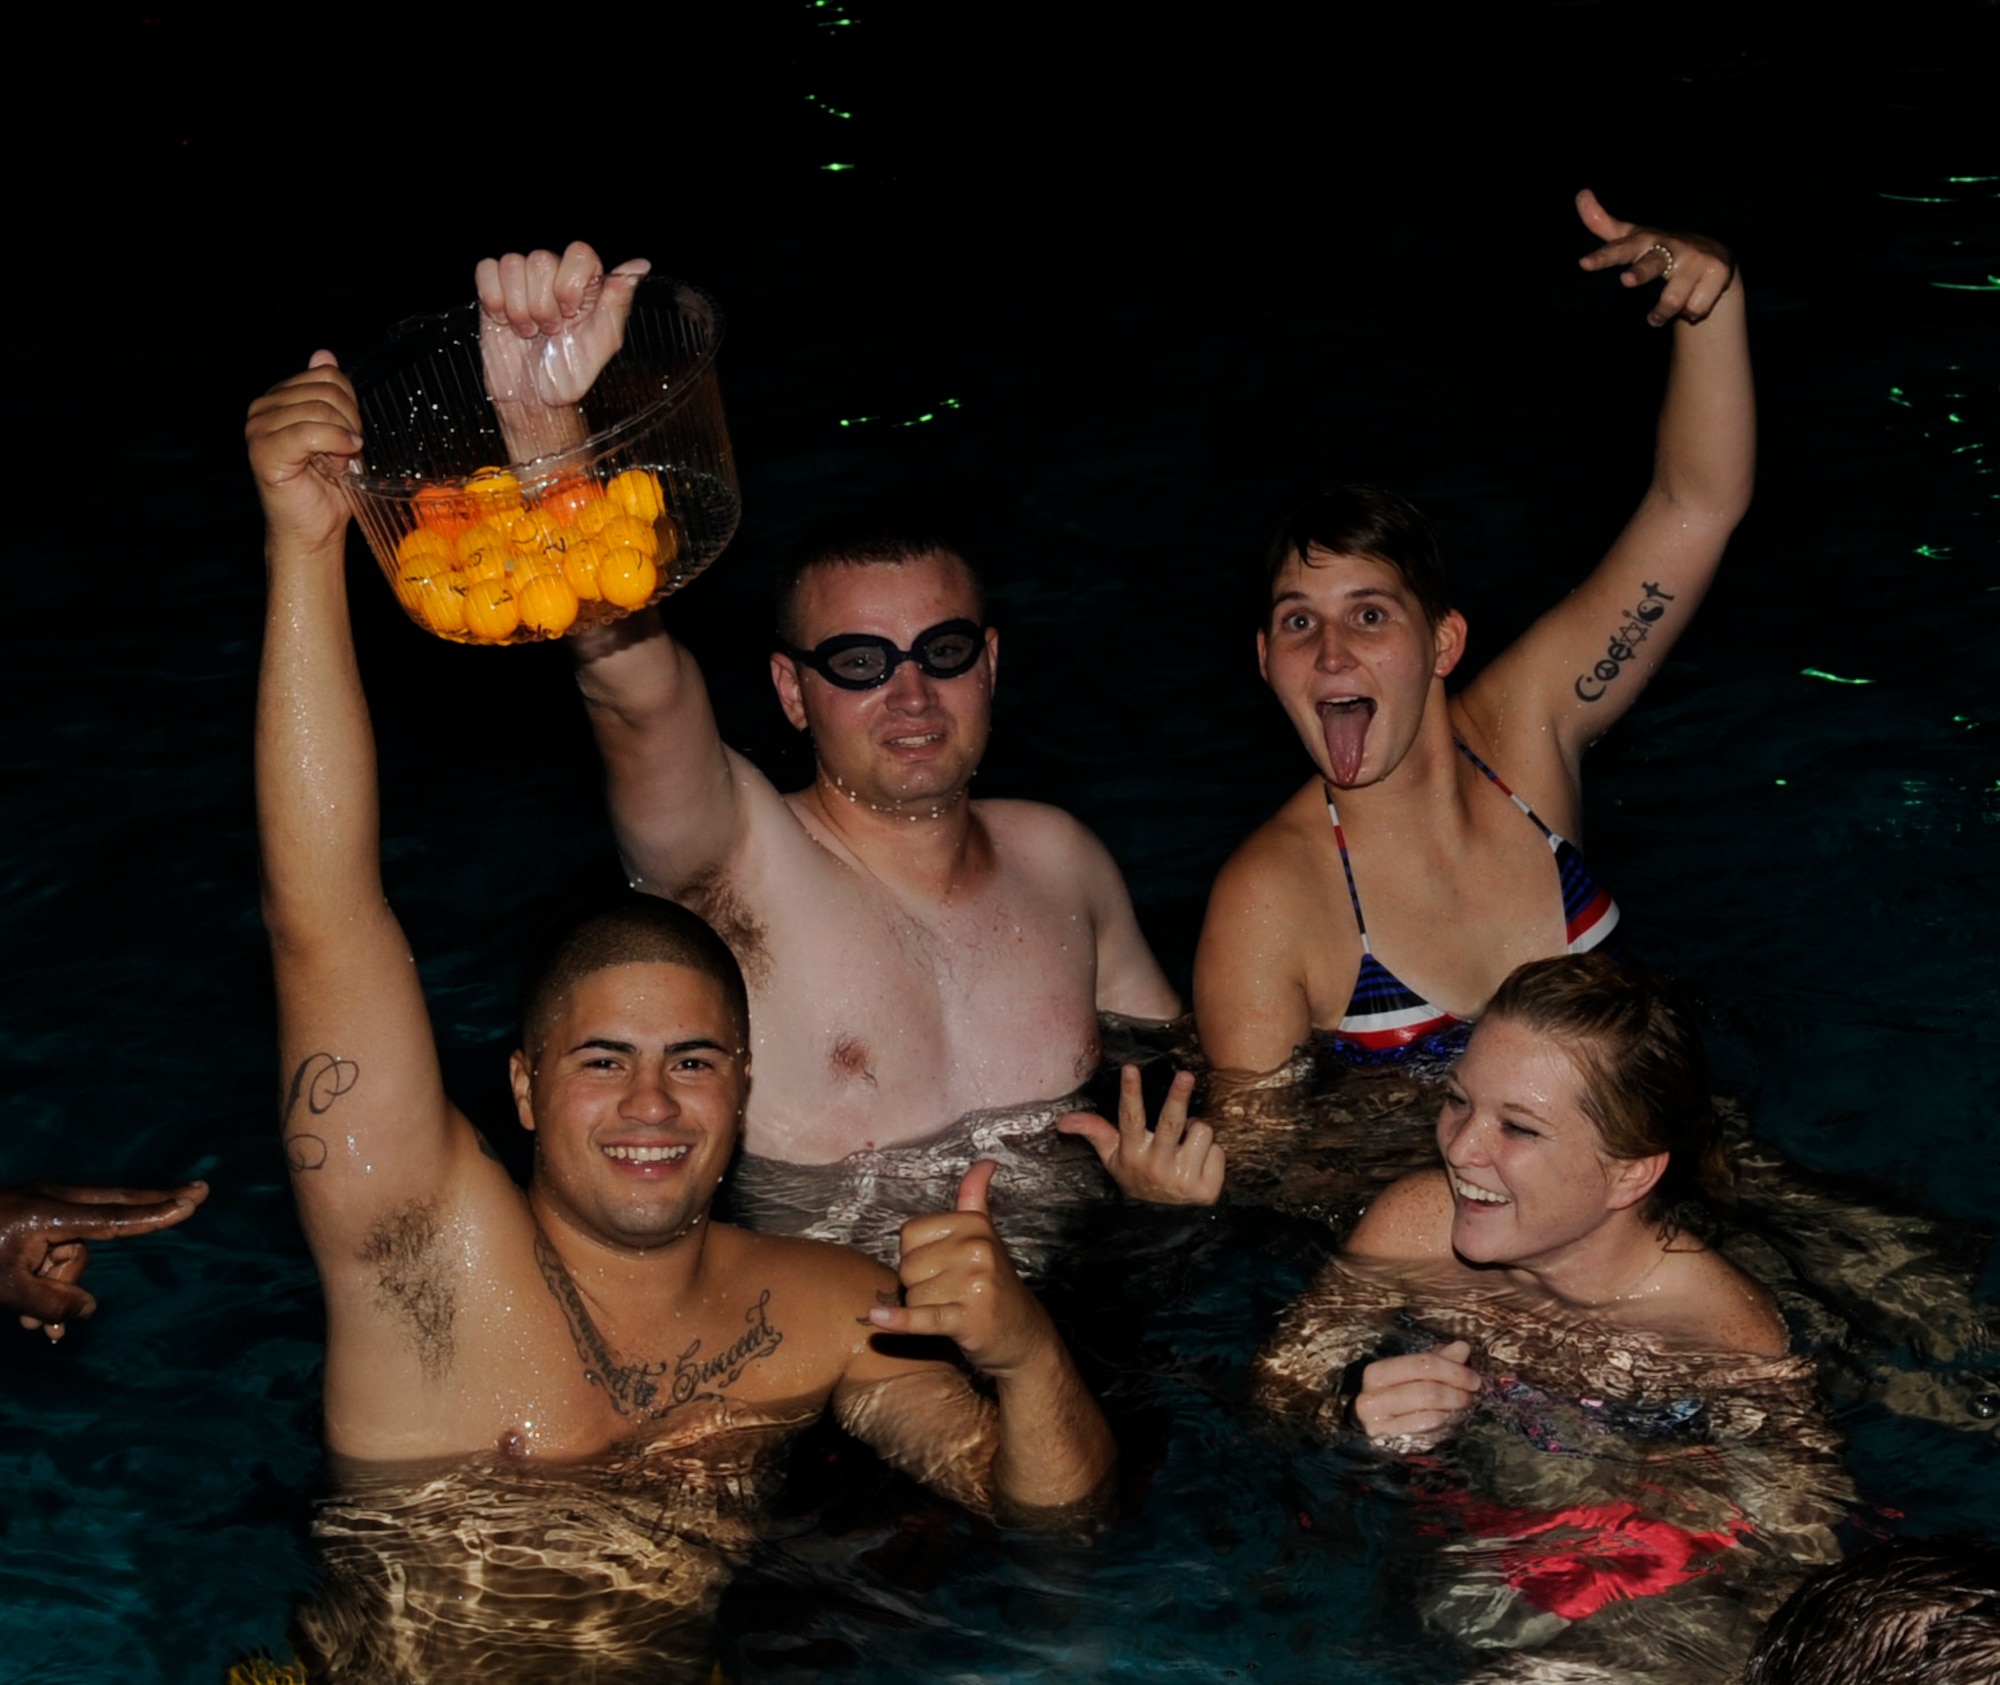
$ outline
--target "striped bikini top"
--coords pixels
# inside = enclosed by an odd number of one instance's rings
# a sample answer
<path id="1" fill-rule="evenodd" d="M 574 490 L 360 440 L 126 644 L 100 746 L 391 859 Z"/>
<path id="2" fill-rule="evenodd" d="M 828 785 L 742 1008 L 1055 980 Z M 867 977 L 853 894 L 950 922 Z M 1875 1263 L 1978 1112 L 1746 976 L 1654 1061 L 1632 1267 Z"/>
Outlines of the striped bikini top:
<path id="1" fill-rule="evenodd" d="M 1456 1058 L 1469 1038 L 1472 1025 L 1424 999 L 1397 978 L 1373 954 L 1344 836 L 1330 792 L 1327 803 L 1362 943 L 1362 956 L 1349 1007 L 1338 1028 L 1326 1035 L 1324 1050 L 1346 1065 L 1359 1068 L 1405 1067 L 1412 1063 L 1438 1068 Z M 1568 953 L 1582 953 L 1607 945 L 1621 921 L 1617 904 L 1593 875 L 1580 849 L 1543 823 L 1532 808 L 1463 742 L 1454 738 L 1458 750 L 1542 832 L 1554 858 L 1561 884 Z"/>

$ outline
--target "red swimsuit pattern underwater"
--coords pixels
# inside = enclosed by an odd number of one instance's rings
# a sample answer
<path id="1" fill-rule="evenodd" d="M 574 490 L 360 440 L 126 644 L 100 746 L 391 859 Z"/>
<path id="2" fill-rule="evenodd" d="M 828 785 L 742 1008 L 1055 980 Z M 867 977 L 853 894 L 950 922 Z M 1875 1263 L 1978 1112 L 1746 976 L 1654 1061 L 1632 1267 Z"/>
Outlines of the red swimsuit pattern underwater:
<path id="1" fill-rule="evenodd" d="M 1447 1063 L 1462 1052 L 1472 1025 L 1428 1001 L 1397 978 L 1373 955 L 1345 839 L 1330 791 L 1327 804 L 1362 944 L 1362 958 L 1346 1015 L 1325 1040 L 1325 1050 L 1346 1065 L 1361 1068 Z M 1453 739 L 1464 756 L 1539 829 L 1547 841 L 1559 872 L 1568 953 L 1579 954 L 1605 946 L 1620 924 L 1619 907 L 1591 871 L 1580 849 L 1547 826 L 1523 800 L 1461 740 Z"/>

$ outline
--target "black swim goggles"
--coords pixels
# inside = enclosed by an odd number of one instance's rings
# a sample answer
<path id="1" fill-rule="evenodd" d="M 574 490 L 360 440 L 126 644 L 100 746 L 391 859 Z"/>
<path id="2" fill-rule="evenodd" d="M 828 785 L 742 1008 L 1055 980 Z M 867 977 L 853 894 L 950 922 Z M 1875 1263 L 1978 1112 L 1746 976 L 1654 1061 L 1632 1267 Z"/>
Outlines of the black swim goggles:
<path id="1" fill-rule="evenodd" d="M 976 664 L 985 649 L 985 629 L 973 620 L 961 618 L 944 621 L 921 632 L 906 651 L 885 636 L 859 633 L 841 634 L 824 640 L 811 651 L 781 646 L 794 661 L 811 668 L 836 687 L 859 692 L 885 685 L 903 663 L 914 661 L 924 674 L 934 679 L 950 679 L 964 674 Z"/>

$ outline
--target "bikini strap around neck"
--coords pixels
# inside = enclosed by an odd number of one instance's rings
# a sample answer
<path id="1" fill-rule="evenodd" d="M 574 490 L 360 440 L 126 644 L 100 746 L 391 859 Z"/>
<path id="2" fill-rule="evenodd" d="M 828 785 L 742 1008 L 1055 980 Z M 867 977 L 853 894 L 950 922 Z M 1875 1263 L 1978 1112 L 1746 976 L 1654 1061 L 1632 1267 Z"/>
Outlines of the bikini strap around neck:
<path id="1" fill-rule="evenodd" d="M 1563 839 L 1543 822 L 1528 803 L 1520 796 L 1460 738 L 1454 736 L 1453 741 L 1461 753 L 1502 793 L 1525 815 L 1533 822 L 1553 847 Z"/>
<path id="2" fill-rule="evenodd" d="M 1363 913 L 1347 847 L 1330 785 L 1327 788 L 1326 804 L 1340 856 L 1364 955 L 1372 953 Z"/>

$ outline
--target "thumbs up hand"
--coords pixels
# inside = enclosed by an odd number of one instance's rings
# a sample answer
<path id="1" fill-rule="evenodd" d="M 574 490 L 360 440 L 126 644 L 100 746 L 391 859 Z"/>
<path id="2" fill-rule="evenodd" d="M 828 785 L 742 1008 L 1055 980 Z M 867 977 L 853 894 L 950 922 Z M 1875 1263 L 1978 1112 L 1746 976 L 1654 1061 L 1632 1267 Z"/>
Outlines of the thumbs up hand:
<path id="1" fill-rule="evenodd" d="M 901 1306 L 878 1306 L 869 1313 L 870 1321 L 886 1332 L 947 1338 L 955 1342 L 975 1369 L 1003 1380 L 1047 1359 L 1049 1349 L 1059 1343 L 1045 1312 L 1014 1271 L 988 1214 L 988 1191 L 998 1165 L 990 1159 L 974 1162 L 959 1185 L 955 1211 L 914 1218 L 902 1227 L 899 1275 L 905 1292 Z"/>

